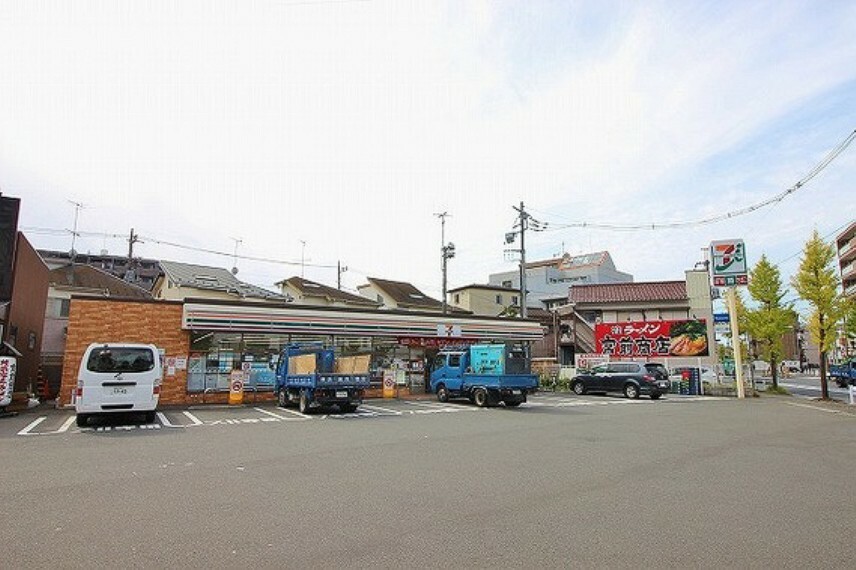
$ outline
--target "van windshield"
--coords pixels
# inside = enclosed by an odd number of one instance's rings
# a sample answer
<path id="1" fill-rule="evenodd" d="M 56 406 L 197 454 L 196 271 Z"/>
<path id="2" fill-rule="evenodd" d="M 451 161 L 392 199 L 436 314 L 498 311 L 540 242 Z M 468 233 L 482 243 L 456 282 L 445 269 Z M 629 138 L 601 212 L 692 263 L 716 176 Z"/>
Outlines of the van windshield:
<path id="1" fill-rule="evenodd" d="M 141 348 L 131 348 L 111 347 L 92 350 L 87 363 L 87 370 L 93 372 L 109 373 L 122 372 L 144 372 L 152 370 L 155 366 L 154 354 L 151 349 Z"/>

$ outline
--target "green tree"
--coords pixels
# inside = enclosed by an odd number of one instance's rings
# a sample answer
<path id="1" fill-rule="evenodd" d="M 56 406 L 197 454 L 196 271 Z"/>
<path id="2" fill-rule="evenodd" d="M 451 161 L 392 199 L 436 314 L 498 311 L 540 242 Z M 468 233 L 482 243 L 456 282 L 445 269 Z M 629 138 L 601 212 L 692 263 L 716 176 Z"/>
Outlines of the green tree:
<path id="1" fill-rule="evenodd" d="M 815 229 L 811 238 L 806 242 L 798 271 L 792 280 L 792 285 L 802 299 L 810 304 L 811 312 L 808 322 L 809 333 L 820 350 L 820 374 L 822 399 L 829 399 L 827 376 L 828 353 L 834 348 L 837 322 L 844 316 L 847 304 L 839 291 L 839 279 L 833 264 L 835 252 L 832 246 L 823 241 Z"/>
<path id="2" fill-rule="evenodd" d="M 750 272 L 748 288 L 749 293 L 756 306 L 752 309 L 746 309 L 744 319 L 746 330 L 756 343 L 762 358 L 770 363 L 773 387 L 778 389 L 778 365 L 783 355 L 782 337 L 796 321 L 796 316 L 791 307 L 782 303 L 785 294 L 779 270 L 767 260 L 766 256 L 762 255 L 761 259 Z"/>

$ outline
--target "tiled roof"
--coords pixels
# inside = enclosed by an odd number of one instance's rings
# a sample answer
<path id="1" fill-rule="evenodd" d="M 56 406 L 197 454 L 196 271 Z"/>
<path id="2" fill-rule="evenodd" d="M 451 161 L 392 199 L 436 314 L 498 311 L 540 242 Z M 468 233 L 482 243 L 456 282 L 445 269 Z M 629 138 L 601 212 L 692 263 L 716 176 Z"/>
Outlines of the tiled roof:
<path id="1" fill-rule="evenodd" d="M 278 299 L 287 300 L 284 296 L 266 289 L 240 281 L 229 271 L 222 268 L 167 261 L 160 261 L 159 263 L 166 277 L 178 286 L 209 290 L 223 291 L 244 298 Z"/>
<path id="2" fill-rule="evenodd" d="M 471 285 L 462 286 L 447 290 L 450 293 L 461 291 L 468 289 L 476 289 L 496 291 L 507 291 L 514 292 L 519 290 L 508 287 L 504 287 L 499 285 L 483 284 L 469 284 Z"/>
<path id="3" fill-rule="evenodd" d="M 570 287 L 568 297 L 570 302 L 579 303 L 609 303 L 632 302 L 665 301 L 686 301 L 688 298 L 685 281 L 664 281 L 658 282 L 619 283 L 609 284 L 575 285 Z"/>
<path id="4" fill-rule="evenodd" d="M 406 282 L 402 282 L 369 277 L 369 281 L 374 284 L 392 298 L 398 305 L 407 307 L 436 309 L 442 307 L 442 302 L 427 296 L 412 284 Z"/>
<path id="5" fill-rule="evenodd" d="M 136 298 L 151 298 L 151 294 L 146 290 L 116 277 L 106 272 L 88 265 L 80 264 L 71 264 L 51 270 L 49 276 L 49 283 L 54 286 L 95 290 L 99 290 L 110 296 Z"/>
<path id="6" fill-rule="evenodd" d="M 356 295 L 306 279 L 294 276 L 276 284 L 278 285 L 286 284 L 301 292 L 304 296 L 325 297 L 331 300 L 341 301 L 346 303 L 377 307 L 378 303 L 360 295 Z"/>

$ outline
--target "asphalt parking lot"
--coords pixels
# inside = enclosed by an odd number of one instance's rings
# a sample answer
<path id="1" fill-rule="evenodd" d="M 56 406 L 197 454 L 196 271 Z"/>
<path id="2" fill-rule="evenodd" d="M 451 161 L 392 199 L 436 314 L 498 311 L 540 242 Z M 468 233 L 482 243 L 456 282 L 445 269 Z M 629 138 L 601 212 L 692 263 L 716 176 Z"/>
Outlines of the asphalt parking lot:
<path id="1" fill-rule="evenodd" d="M 334 407 L 315 409 L 311 414 L 303 414 L 292 408 L 282 408 L 272 404 L 232 406 L 201 406 L 185 408 L 163 408 L 158 411 L 156 422 L 145 423 L 141 414 L 114 415 L 95 419 L 86 427 L 76 427 L 74 409 L 53 410 L 45 408 L 5 419 L 0 425 L 0 437 L 19 436 L 55 436 L 67 434 L 118 432 L 275 424 L 287 425 L 294 422 L 313 421 L 331 421 L 406 418 L 418 415 L 510 411 L 501 406 L 493 408 L 480 408 L 465 401 L 455 401 L 443 404 L 430 399 L 416 400 L 369 400 L 352 413 L 341 413 Z M 644 398 L 629 400 L 620 396 L 577 396 L 566 394 L 543 393 L 532 397 L 521 409 L 512 411 L 522 413 L 537 413 L 540 408 L 556 410 L 595 406 L 628 405 L 669 405 L 722 400 L 722 398 L 704 397 L 669 396 L 657 402 Z"/>
<path id="2" fill-rule="evenodd" d="M 372 401 L 352 415 L 327 410 L 307 417 L 273 406 L 163 410 L 154 424 L 115 421 L 77 429 L 68 410 L 30 413 L 0 420 L 0 500 L 7 515 L 0 520 L 3 568 L 116 566 L 140 568 L 166 564 L 189 568 L 304 567 L 468 568 L 473 567 L 782 567 L 852 567 L 853 557 L 846 541 L 853 529 L 852 473 L 856 471 L 856 414 L 851 408 L 823 406 L 794 398 L 770 397 L 747 400 L 669 397 L 659 401 L 616 397 L 540 394 L 518 409 L 478 408 L 466 403 Z"/>

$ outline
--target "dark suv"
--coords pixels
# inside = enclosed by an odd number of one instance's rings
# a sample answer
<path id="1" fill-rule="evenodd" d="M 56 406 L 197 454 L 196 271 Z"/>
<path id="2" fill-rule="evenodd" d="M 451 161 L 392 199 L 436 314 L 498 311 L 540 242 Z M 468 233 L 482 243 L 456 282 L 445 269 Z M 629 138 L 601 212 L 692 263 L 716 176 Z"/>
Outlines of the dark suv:
<path id="1" fill-rule="evenodd" d="M 668 375 L 662 377 L 663 371 L 657 369 L 663 365 L 652 363 L 622 362 L 611 362 L 596 366 L 588 372 L 577 375 L 571 382 L 571 387 L 575 394 L 581 395 L 590 392 L 621 392 L 628 398 L 634 399 L 642 395 L 647 395 L 656 400 L 669 391 L 669 384 Z"/>

